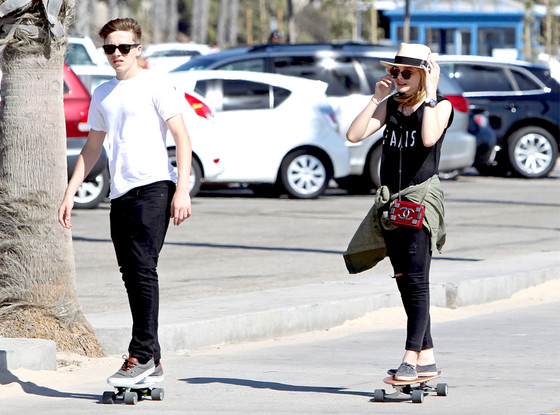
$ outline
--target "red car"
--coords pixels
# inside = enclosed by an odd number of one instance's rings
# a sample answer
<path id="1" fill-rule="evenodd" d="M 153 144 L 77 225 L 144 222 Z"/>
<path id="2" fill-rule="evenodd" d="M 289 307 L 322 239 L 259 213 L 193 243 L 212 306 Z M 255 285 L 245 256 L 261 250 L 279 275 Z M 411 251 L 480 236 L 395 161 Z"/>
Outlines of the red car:
<path id="1" fill-rule="evenodd" d="M 89 128 L 87 123 L 88 111 L 91 99 L 90 94 L 78 77 L 66 63 L 64 69 L 64 109 L 66 124 L 68 171 L 68 178 L 72 175 L 79 155 L 87 139 Z M 74 200 L 76 208 L 94 208 L 107 196 L 110 178 L 107 165 L 107 157 L 104 149 L 98 161 L 78 191 Z"/>

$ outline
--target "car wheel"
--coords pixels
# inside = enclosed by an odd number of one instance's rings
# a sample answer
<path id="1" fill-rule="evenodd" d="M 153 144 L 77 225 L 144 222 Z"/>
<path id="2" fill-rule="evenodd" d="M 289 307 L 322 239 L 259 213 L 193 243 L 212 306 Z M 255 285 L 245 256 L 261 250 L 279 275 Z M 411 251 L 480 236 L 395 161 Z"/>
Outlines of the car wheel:
<path id="1" fill-rule="evenodd" d="M 508 150 L 509 162 L 514 172 L 526 178 L 538 178 L 547 176 L 553 170 L 558 154 L 558 146 L 553 136 L 546 130 L 542 128 L 532 126 L 519 129 L 508 138 Z"/>
<path id="2" fill-rule="evenodd" d="M 195 197 L 199 192 L 201 187 L 202 175 L 202 169 L 197 159 L 193 157 L 191 166 L 189 186 L 189 192 L 191 197 Z M 171 164 L 175 169 L 177 165 L 176 160 L 176 150 L 171 148 L 168 150 L 168 154 Z"/>
<path id="3" fill-rule="evenodd" d="M 322 194 L 327 187 L 330 177 L 329 173 L 324 163 L 321 158 L 309 150 L 297 150 L 287 155 L 281 164 L 280 177 L 280 181 L 282 186 L 291 197 L 302 199 L 308 199 L 315 198 Z"/>
<path id="4" fill-rule="evenodd" d="M 98 206 L 100 202 L 102 202 L 108 194 L 110 183 L 110 177 L 108 169 L 106 167 L 100 174 L 96 176 L 94 180 L 88 181 L 84 181 L 80 186 L 74 197 L 74 207 L 78 209 L 92 209 Z"/>

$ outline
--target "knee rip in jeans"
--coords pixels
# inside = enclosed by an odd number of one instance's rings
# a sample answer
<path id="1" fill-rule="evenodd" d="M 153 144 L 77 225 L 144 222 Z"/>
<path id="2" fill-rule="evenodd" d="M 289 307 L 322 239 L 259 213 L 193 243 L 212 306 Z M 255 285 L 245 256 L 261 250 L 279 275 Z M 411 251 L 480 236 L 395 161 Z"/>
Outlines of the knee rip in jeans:
<path id="1" fill-rule="evenodd" d="M 393 277 L 393 278 L 397 279 L 396 278 L 406 275 L 403 273 L 395 273 Z"/>

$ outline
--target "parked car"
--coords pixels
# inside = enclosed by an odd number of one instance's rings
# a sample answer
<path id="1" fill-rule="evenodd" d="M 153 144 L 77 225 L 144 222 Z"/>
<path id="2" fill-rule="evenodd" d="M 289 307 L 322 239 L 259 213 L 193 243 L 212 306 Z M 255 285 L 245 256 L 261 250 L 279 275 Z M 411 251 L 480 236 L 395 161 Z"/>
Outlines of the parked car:
<path id="1" fill-rule="evenodd" d="M 190 42 L 186 42 L 178 43 L 164 43 L 147 45 L 144 49 L 142 55 L 146 63 L 146 68 L 163 72 L 168 72 L 173 69 L 188 61 L 194 57 L 210 53 L 211 48 L 207 45 Z"/>
<path id="2" fill-rule="evenodd" d="M 354 119 L 365 106 L 373 93 L 376 81 L 386 73 L 379 60 L 394 59 L 395 51 L 387 51 L 387 47 L 350 43 L 342 44 L 269 44 L 246 48 L 237 48 L 195 58 L 173 70 L 172 73 L 205 69 L 238 70 L 276 73 L 304 78 L 321 80 L 329 84 L 326 92 L 330 104 L 334 109 L 339 125 L 339 132 L 343 137 Z M 455 117 L 452 125 L 449 129 L 442 147 L 440 171 L 455 174 L 472 165 L 475 157 L 476 147 L 476 138 L 467 132 L 469 120 L 469 107 L 460 87 L 452 80 L 442 77 L 438 91 L 449 98 L 455 109 Z M 381 155 L 381 145 L 383 130 L 358 143 L 346 143 L 350 150 L 350 177 L 336 179 L 340 187 L 355 191 L 369 190 L 380 185 L 379 170 Z"/>
<path id="3" fill-rule="evenodd" d="M 476 137 L 477 147 L 475 158 L 473 165 L 474 167 L 484 169 L 491 165 L 495 161 L 497 144 L 497 136 L 494 130 L 490 127 L 488 111 L 477 108 L 472 108 L 470 111 L 468 132 L 472 134 Z"/>
<path id="4" fill-rule="evenodd" d="M 65 59 L 66 63 L 71 66 L 78 66 L 82 65 L 89 66 L 106 66 L 110 68 L 110 66 L 106 60 L 103 52 L 98 48 L 97 49 L 92 39 L 88 36 L 81 36 L 75 35 L 68 37 Z"/>
<path id="5" fill-rule="evenodd" d="M 550 74 L 550 68 L 519 61 L 513 62 L 506 62 L 487 57 L 440 55 L 437 59 L 441 66 L 445 68 L 450 77 L 459 83 L 472 106 L 488 111 L 490 124 L 497 136 L 498 153 L 496 157 L 497 167 L 493 169 L 483 166 L 478 169 L 483 173 L 490 173 L 496 169 L 501 172 L 511 171 L 523 177 L 530 178 L 546 177 L 553 169 L 557 160 L 560 135 L 560 85 Z"/>
<path id="6" fill-rule="evenodd" d="M 215 113 L 215 118 L 221 141 L 220 149 L 224 162 L 224 172 L 219 176 L 208 181 L 220 183 L 275 184 L 292 197 L 306 199 L 320 196 L 327 187 L 331 177 L 336 178 L 347 176 L 349 172 L 348 151 L 343 139 L 336 130 L 336 120 L 332 107 L 328 104 L 325 93 L 327 83 L 271 74 L 231 71 L 191 71 L 168 74 L 178 90 L 188 92 L 193 91 L 205 98 Z"/>
<path id="7" fill-rule="evenodd" d="M 208 106 L 201 97 L 192 94 L 185 97 L 186 101 L 183 115 L 189 134 L 193 149 L 190 183 L 190 193 L 193 198 L 198 192 L 202 182 L 207 178 L 213 178 L 221 173 L 222 167 L 216 144 L 216 134 L 214 129 L 213 114 Z M 68 177 L 72 175 L 79 155 L 86 141 L 89 130 L 87 119 L 91 96 L 81 81 L 68 65 L 65 65 L 64 74 L 65 87 L 64 92 L 64 102 L 67 136 Z M 102 154 L 92 171 L 80 187 L 74 199 L 76 208 L 94 208 L 107 196 L 110 182 L 105 146 Z M 169 133 L 167 139 L 168 152 L 173 165 L 175 158 L 175 142 Z"/>
<path id="8" fill-rule="evenodd" d="M 87 139 L 90 127 L 87 123 L 88 113 L 91 97 L 89 92 L 69 66 L 65 64 L 63 73 L 64 85 L 63 98 L 67 140 L 67 158 L 68 178 L 72 175 L 79 155 Z M 97 162 L 78 190 L 74 199 L 75 208 L 94 208 L 107 196 L 110 183 L 106 153 L 104 149 Z"/>

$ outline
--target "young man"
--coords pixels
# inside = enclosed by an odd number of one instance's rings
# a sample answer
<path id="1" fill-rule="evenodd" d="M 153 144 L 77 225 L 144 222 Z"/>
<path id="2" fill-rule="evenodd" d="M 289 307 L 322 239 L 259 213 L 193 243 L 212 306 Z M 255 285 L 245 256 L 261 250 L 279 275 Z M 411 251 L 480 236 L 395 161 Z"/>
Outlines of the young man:
<path id="1" fill-rule="evenodd" d="M 110 195 L 111 203 L 110 222 L 111 236 L 127 293 L 133 321 L 132 339 L 129 345 L 129 354 L 120 370 L 107 379 L 110 384 L 120 386 L 133 385 L 148 376 L 155 381 L 164 380 L 157 332 L 159 301 L 157 263 L 170 219 L 178 226 L 191 215 L 191 202 L 189 192 L 190 169 L 192 156 L 190 139 L 182 117 L 184 102 L 171 85 L 138 65 L 137 60 L 141 53 L 141 28 L 133 18 L 111 20 L 99 32 L 108 61 L 116 73 L 116 78 L 98 87 L 93 94 L 88 119 L 91 129 L 86 143 L 82 151 L 58 212 L 58 219 L 62 226 L 70 229 L 74 195 L 100 155 L 105 137 L 108 142 L 111 183 Z M 169 129 L 176 143 L 177 155 L 177 174 L 170 164 L 166 147 L 166 136 Z"/>

